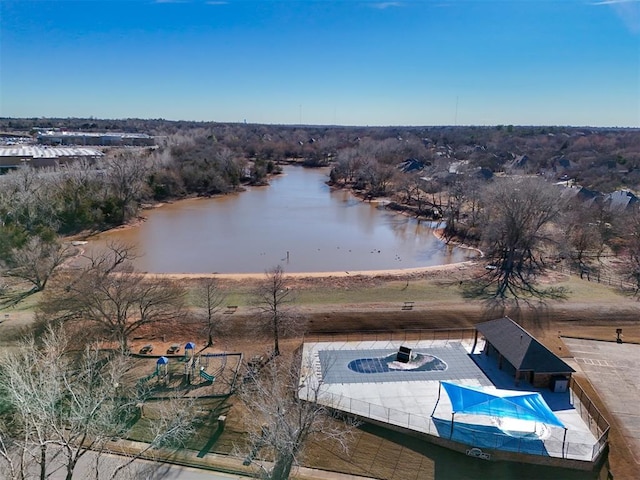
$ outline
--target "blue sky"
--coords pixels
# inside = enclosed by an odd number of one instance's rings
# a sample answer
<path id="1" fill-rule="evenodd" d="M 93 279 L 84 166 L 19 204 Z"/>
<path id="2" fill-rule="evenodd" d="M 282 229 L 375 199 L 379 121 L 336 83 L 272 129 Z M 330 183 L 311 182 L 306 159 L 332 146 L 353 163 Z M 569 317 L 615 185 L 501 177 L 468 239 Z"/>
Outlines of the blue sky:
<path id="1" fill-rule="evenodd" d="M 156 118 L 256 123 L 368 125 L 551 125 L 640 126 L 640 0 L 315 0 L 262 1 L 148 0 L 0 0 L 0 116 L 39 117 Z"/>

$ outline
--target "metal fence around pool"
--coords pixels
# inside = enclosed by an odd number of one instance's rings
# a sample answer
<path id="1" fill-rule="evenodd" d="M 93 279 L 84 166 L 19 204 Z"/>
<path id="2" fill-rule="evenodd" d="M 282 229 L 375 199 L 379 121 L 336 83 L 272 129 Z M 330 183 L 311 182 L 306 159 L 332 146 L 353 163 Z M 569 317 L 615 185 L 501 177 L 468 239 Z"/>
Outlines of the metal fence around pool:
<path id="1" fill-rule="evenodd" d="M 578 381 L 572 377 L 570 384 L 572 396 L 572 402 L 574 406 L 579 413 L 584 422 L 588 425 L 591 431 L 598 440 L 593 450 L 593 458 L 597 457 L 604 449 L 608 441 L 608 437 L 610 425 L 580 385 Z"/>
<path id="2" fill-rule="evenodd" d="M 595 444 L 580 443 L 547 438 L 543 440 L 536 437 L 522 437 L 509 435 L 492 426 L 466 424 L 456 421 L 452 427 L 450 419 L 443 419 L 405 412 L 359 400 L 325 392 L 317 399 L 320 403 L 328 407 L 355 415 L 365 420 L 369 419 L 425 434 L 447 439 L 474 448 L 491 449 L 519 453 L 585 461 L 595 461 L 607 443 L 608 425 L 603 432 L 602 429 L 607 421 L 591 419 L 601 433 Z M 585 406 L 580 399 L 579 406 L 581 415 L 590 415 L 594 407 Z"/>
<path id="3" fill-rule="evenodd" d="M 411 341 L 434 341 L 438 340 L 457 341 L 473 341 L 476 332 L 475 328 L 461 328 L 457 329 L 423 329 L 396 331 L 373 331 L 348 333 L 340 332 L 331 332 L 306 334 L 302 342 L 315 343 L 330 342 L 334 343 L 341 342 L 359 342 L 382 341 L 394 342 Z"/>

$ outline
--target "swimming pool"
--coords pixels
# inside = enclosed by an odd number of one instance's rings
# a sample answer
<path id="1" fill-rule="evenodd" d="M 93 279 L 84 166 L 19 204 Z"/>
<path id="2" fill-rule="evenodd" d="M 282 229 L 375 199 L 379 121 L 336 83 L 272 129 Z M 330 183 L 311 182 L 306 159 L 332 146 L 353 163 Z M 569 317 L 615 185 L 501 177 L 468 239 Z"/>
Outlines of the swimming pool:
<path id="1" fill-rule="evenodd" d="M 361 358 L 355 359 L 348 363 L 348 368 L 353 371 L 363 374 L 410 371 L 445 371 L 448 367 L 445 361 L 434 355 L 414 352 L 407 363 L 396 361 L 397 354 L 395 353 L 383 357 L 371 358 Z"/>

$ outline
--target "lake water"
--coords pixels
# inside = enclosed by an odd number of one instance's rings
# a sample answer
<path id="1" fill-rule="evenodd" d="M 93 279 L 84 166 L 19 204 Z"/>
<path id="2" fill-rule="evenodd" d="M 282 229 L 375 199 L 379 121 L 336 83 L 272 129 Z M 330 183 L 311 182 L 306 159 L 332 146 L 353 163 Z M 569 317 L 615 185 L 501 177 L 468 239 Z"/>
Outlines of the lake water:
<path id="1" fill-rule="evenodd" d="M 134 244 L 141 257 L 135 261 L 139 270 L 157 273 L 261 273 L 279 264 L 288 272 L 322 272 L 402 269 L 454 263 L 470 259 L 472 252 L 446 245 L 434 236 L 431 223 L 386 211 L 373 204 L 361 201 L 346 191 L 334 191 L 326 185 L 328 169 L 307 169 L 289 166 L 266 187 L 251 187 L 242 193 L 216 198 L 201 198 L 184 200 L 143 212 L 147 220 L 137 227 L 109 232 L 99 235 L 97 244 L 114 240 Z"/>

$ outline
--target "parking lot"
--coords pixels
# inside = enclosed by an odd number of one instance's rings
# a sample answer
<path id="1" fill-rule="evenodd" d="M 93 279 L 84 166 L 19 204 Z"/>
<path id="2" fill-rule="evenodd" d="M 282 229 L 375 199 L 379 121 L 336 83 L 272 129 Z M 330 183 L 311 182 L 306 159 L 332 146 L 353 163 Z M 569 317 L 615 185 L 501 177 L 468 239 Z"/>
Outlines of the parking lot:
<path id="1" fill-rule="evenodd" d="M 629 448 L 636 463 L 640 465 L 640 410 L 638 410 L 638 399 L 640 395 L 640 345 L 569 338 L 563 338 L 564 342 L 569 349 L 575 360 L 574 366 L 584 373 L 607 405 L 609 410 L 614 417 L 614 423 L 611 427 L 620 429 L 628 442 Z"/>

